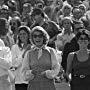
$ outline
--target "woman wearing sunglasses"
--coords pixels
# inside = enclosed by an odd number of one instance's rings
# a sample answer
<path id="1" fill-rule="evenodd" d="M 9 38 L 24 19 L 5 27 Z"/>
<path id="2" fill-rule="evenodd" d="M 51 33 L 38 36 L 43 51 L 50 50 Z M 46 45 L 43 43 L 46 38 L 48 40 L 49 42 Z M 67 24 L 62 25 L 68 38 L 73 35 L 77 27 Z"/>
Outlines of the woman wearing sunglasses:
<path id="1" fill-rule="evenodd" d="M 59 72 L 60 66 L 58 60 L 56 59 L 55 50 L 47 46 L 47 45 L 49 38 L 48 34 L 47 33 L 42 27 L 38 26 L 37 26 L 33 28 L 31 32 L 31 41 L 33 45 L 32 49 L 26 53 L 25 57 L 24 58 L 23 64 L 22 71 L 24 77 L 24 81 L 25 80 L 29 82 L 28 87 L 28 89 L 26 90 L 56 90 L 55 87 L 54 82 L 54 78 Z"/>
<path id="2" fill-rule="evenodd" d="M 75 52 L 73 52 L 68 55 L 67 64 L 66 76 L 68 76 L 68 78 L 70 81 L 69 77 L 70 73 L 71 75 L 71 82 L 70 82 L 71 86 L 71 90 L 90 90 L 90 50 L 88 50 L 88 46 L 90 38 L 88 33 L 86 29 L 81 29 L 83 30 L 79 30 L 82 32 L 78 32 L 76 35 L 75 40 L 76 38 L 77 43 L 79 46 L 79 50 Z"/>

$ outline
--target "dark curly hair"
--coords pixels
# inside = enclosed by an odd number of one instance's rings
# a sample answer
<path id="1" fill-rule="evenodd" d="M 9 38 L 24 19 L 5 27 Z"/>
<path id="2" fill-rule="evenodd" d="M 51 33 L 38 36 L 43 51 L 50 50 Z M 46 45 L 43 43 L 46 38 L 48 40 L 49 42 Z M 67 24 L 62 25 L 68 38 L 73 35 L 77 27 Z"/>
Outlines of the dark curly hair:
<path id="1" fill-rule="evenodd" d="M 79 29 L 79 32 L 76 34 L 75 39 L 76 37 L 76 41 L 78 41 L 81 35 L 85 35 L 89 42 L 90 40 L 89 32 L 90 33 L 87 29 Z"/>
<path id="2" fill-rule="evenodd" d="M 9 26 L 8 27 L 8 23 L 7 19 L 3 18 L 0 18 L 0 36 L 2 36 L 3 34 L 3 36 L 7 34 L 9 30 L 8 28 Z"/>
<path id="3" fill-rule="evenodd" d="M 31 13 L 31 16 L 34 17 L 37 15 L 41 15 L 44 19 L 45 18 L 45 14 L 42 9 L 41 9 L 37 7 L 35 7 Z"/>
<path id="4" fill-rule="evenodd" d="M 21 30 L 23 30 L 27 33 L 28 37 L 27 43 L 30 44 L 31 44 L 30 39 L 30 33 L 31 31 L 29 27 L 27 26 L 21 26 L 18 28 L 18 32 L 19 34 Z M 22 48 L 22 44 L 21 46 L 22 42 L 20 39 L 20 38 L 18 34 L 18 45 L 21 49 Z"/>

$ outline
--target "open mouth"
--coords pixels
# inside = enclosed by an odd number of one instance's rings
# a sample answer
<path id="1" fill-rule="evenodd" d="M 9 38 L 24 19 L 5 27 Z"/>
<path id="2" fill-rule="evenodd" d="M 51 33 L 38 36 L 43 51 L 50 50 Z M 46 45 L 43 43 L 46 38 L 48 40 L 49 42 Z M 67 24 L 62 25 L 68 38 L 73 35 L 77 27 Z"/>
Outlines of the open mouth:
<path id="1" fill-rule="evenodd" d="M 39 40 L 34 42 L 39 43 L 42 41 Z"/>

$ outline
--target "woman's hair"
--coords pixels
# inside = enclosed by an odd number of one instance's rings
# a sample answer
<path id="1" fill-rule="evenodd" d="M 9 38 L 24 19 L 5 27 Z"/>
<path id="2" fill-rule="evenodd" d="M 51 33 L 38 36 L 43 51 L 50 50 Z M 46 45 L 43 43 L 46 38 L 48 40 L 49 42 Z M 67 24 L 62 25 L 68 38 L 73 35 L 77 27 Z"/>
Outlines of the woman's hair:
<path id="1" fill-rule="evenodd" d="M 21 26 L 21 21 L 20 17 L 16 16 L 15 17 L 11 19 L 10 23 L 10 25 L 12 21 L 15 21 L 17 23 L 17 27 Z"/>
<path id="2" fill-rule="evenodd" d="M 78 7 L 81 9 L 81 7 L 83 11 L 84 9 L 86 13 L 86 6 L 84 4 L 80 4 Z"/>
<path id="3" fill-rule="evenodd" d="M 69 4 L 64 4 L 62 8 L 62 10 L 63 12 L 65 8 L 67 8 L 71 10 L 72 12 L 72 6 Z"/>
<path id="4" fill-rule="evenodd" d="M 40 26 L 36 26 L 32 29 L 31 34 L 31 40 L 32 44 L 35 44 L 33 38 L 34 31 L 35 33 L 37 31 L 42 33 L 44 39 L 43 42 L 44 45 L 48 43 L 49 39 L 49 36 L 47 32 Z"/>
<path id="5" fill-rule="evenodd" d="M 18 33 L 20 33 L 20 31 L 24 30 L 27 34 L 28 35 L 27 44 L 31 44 L 30 39 L 30 35 L 31 31 L 29 27 L 27 26 L 20 26 L 18 29 Z M 21 46 L 22 42 L 20 39 L 19 35 L 18 34 L 18 45 L 21 49 L 22 48 L 22 44 Z"/>
<path id="6" fill-rule="evenodd" d="M 60 26 L 62 29 L 63 25 L 63 24 L 65 20 L 69 20 L 71 24 L 72 27 L 73 23 L 73 22 L 70 17 L 65 17 L 61 19 Z"/>
<path id="7" fill-rule="evenodd" d="M 17 2 L 14 0 L 8 0 L 8 5 L 9 9 L 13 10 L 11 11 L 16 11 L 17 9 Z"/>
<path id="8" fill-rule="evenodd" d="M 85 35 L 89 42 L 90 40 L 90 35 L 89 37 L 90 32 L 86 29 L 79 29 L 79 31 L 76 35 L 75 37 L 76 41 L 78 41 L 81 35 Z"/>
<path id="9" fill-rule="evenodd" d="M 0 36 L 3 36 L 7 34 L 9 30 L 8 27 L 8 23 L 7 19 L 3 18 L 0 18 Z"/>

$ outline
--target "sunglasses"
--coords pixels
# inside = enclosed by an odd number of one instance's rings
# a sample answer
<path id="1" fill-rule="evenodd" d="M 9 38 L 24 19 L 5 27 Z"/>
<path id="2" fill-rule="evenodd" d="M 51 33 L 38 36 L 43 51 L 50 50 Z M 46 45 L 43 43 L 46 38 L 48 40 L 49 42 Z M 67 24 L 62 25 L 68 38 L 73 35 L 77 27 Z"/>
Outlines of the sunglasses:
<path id="1" fill-rule="evenodd" d="M 80 37 L 79 40 L 87 40 L 89 39 L 85 38 Z"/>
<path id="2" fill-rule="evenodd" d="M 38 38 L 36 37 L 41 38 L 44 36 L 42 34 L 36 35 L 34 33 L 33 38 Z"/>

